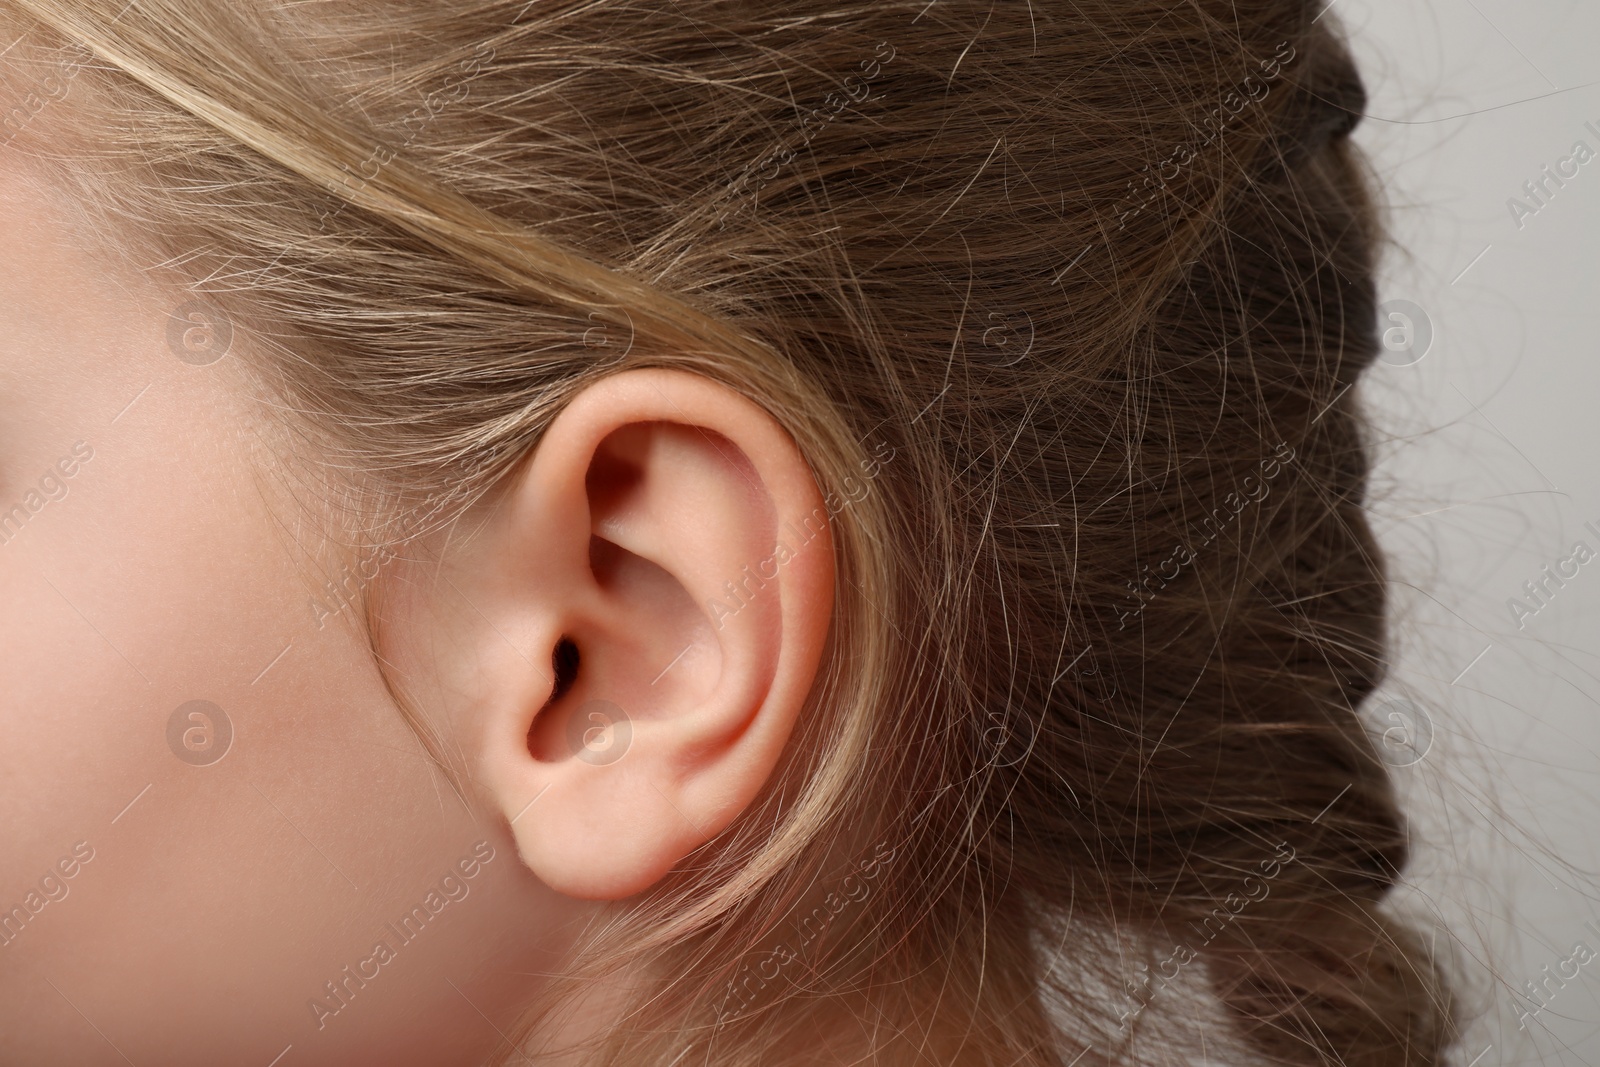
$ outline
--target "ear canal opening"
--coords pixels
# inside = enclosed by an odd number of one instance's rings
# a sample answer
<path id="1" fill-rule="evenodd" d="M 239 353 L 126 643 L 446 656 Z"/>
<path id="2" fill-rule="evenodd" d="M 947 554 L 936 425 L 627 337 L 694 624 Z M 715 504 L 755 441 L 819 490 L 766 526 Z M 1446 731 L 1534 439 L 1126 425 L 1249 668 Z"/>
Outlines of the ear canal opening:
<path id="1" fill-rule="evenodd" d="M 552 654 L 552 666 L 554 677 L 554 686 L 546 704 L 553 704 L 569 691 L 575 680 L 580 661 L 579 649 L 571 638 L 564 635 L 557 643 Z"/>
<path id="2" fill-rule="evenodd" d="M 554 681 L 551 692 L 545 703 L 534 716 L 529 726 L 526 739 L 529 752 L 535 759 L 549 758 L 541 753 L 542 747 L 536 736 L 539 731 L 548 711 L 570 690 L 575 682 L 580 663 L 580 653 L 577 645 L 569 636 L 563 635 L 557 643 L 552 653 L 552 670 Z"/>

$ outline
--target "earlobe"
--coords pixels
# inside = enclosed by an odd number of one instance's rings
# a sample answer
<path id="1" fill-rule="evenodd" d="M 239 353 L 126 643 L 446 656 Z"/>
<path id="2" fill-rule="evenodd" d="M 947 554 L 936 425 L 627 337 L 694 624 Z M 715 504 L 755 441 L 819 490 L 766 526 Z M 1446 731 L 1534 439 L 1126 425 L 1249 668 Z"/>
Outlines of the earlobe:
<path id="1" fill-rule="evenodd" d="M 463 653 L 436 668 L 452 675 L 439 690 L 457 695 L 449 716 L 496 813 L 509 822 L 524 861 L 546 884 L 575 897 L 609 900 L 641 892 L 721 831 L 754 799 L 776 766 L 818 670 L 833 606 L 834 553 L 822 494 L 792 438 L 769 413 L 725 386 L 685 372 L 637 369 L 604 378 L 582 390 L 557 417 L 471 539 L 441 557 L 449 592 L 470 601 L 472 610 L 439 615 L 453 633 L 417 636 Z M 809 531 L 801 544 L 787 530 Z"/>

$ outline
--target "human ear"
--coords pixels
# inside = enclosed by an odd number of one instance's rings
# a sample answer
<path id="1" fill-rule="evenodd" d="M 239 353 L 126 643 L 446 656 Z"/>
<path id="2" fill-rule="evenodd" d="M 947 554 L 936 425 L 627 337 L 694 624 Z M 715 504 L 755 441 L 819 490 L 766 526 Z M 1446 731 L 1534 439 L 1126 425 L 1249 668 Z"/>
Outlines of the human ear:
<path id="1" fill-rule="evenodd" d="M 445 547 L 437 564 L 447 581 L 430 584 L 470 603 L 471 610 L 439 613 L 424 638 L 455 701 L 453 732 L 495 812 L 509 823 L 523 861 L 547 885 L 572 897 L 615 900 L 644 890 L 723 829 L 753 800 L 772 773 L 815 680 L 831 620 L 834 576 L 831 535 L 820 489 L 794 441 L 771 415 L 730 388 L 687 372 L 649 369 L 615 373 L 586 386 L 556 416 L 531 454 L 467 536 Z"/>

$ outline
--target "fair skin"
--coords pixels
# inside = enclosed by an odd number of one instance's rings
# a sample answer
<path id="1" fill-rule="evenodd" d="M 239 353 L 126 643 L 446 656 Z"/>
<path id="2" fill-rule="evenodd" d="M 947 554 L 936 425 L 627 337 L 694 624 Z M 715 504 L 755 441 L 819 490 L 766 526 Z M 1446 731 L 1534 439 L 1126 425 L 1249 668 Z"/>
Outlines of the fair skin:
<path id="1" fill-rule="evenodd" d="M 313 611 L 322 583 L 350 562 L 298 492 L 266 397 L 247 374 L 249 337 L 207 367 L 178 360 L 166 342 L 169 315 L 187 296 L 107 265 L 12 155 L 0 169 L 0 514 L 23 507 L 0 549 L 0 656 L 6 681 L 0 750 L 0 908 L 27 911 L 0 950 L 0 1022 L 9 1062 L 86 1064 L 350 1064 L 471 1064 L 486 1061 L 592 917 L 654 884 L 733 820 L 769 780 L 816 676 L 833 608 L 833 560 L 825 532 L 788 561 L 748 607 L 714 625 L 705 605 L 748 565 L 769 556 L 778 530 L 820 512 L 823 498 L 792 440 L 764 410 L 718 383 L 676 371 L 630 370 L 592 382 L 566 406 L 512 478 L 459 522 L 387 562 L 375 584 L 379 653 L 458 769 L 464 800 L 430 759 L 384 683 L 358 610 Z M 186 762 L 169 741 L 169 719 L 194 699 L 223 708 L 234 737 L 216 763 Z M 616 706 L 629 718 L 621 758 L 595 758 L 622 735 L 586 723 L 594 709 Z M 570 686 L 552 703 L 553 657 L 564 636 L 579 650 Z M 391 929 L 432 894 L 424 928 L 405 943 Z M 324 988 L 349 969 L 371 976 L 340 1005 Z"/>

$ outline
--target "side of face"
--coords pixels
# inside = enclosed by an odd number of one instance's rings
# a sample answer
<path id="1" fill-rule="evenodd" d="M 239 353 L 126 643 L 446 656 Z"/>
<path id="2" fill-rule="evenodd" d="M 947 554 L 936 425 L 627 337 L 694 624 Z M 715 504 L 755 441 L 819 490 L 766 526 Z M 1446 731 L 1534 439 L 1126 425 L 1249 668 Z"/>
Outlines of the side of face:
<path id="1" fill-rule="evenodd" d="M 268 1063 L 289 1045 L 296 1063 L 478 1062 L 504 1041 L 499 1033 L 554 965 L 579 904 L 546 888 L 519 860 L 503 819 L 482 805 L 460 800 L 427 757 L 385 688 L 353 609 L 321 617 L 312 605 L 338 557 L 282 495 L 261 406 L 237 368 L 238 350 L 204 366 L 171 340 L 179 298 L 109 272 L 75 237 L 35 180 L 0 158 L 0 661 L 0 1023 L 10 1063 Z"/>
<path id="2" fill-rule="evenodd" d="M 0 697 L 0 1024 L 20 1063 L 235 1062 L 442 1064 L 483 1062 L 496 1052 L 601 909 L 647 891 L 732 824 L 766 785 L 805 706 L 825 650 L 834 606 L 833 542 L 823 496 L 793 440 L 770 414 L 730 388 L 682 371 L 631 369 L 590 382 L 569 401 L 513 476 L 456 525 L 368 568 L 323 533 L 264 393 L 245 369 L 250 349 L 217 308 L 106 268 L 37 179 L 0 159 L 0 166 L 0 522 L 0 665 L 8 683 Z M 374 579 L 381 673 L 350 571 Z M 402 691 L 456 772 L 447 779 L 397 705 Z M 564 1023 L 563 1040 L 605 1029 L 598 1015 Z"/>

